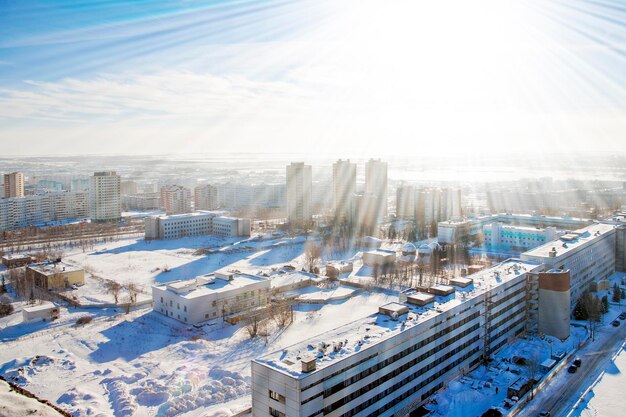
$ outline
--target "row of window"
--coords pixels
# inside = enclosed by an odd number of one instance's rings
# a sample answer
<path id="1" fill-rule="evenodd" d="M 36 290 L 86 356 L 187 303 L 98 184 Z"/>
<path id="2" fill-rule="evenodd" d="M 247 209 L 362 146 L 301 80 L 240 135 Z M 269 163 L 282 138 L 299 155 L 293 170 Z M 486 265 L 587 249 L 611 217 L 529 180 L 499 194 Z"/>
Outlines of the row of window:
<path id="1" fill-rule="evenodd" d="M 349 395 L 345 396 L 332 404 L 324 408 L 324 414 L 329 413 L 339 408 L 388 380 L 397 376 L 414 366 L 433 356 L 436 352 L 449 345 L 456 342 L 480 328 L 478 323 L 469 328 L 450 339 L 443 345 L 439 345 L 432 348 L 426 352 L 388 373 Z M 455 348 L 449 352 L 426 365 L 420 368 L 419 373 L 424 373 L 434 368 L 469 346 L 479 340 L 479 335 L 475 335 L 473 338 Z M 353 383 L 366 376 L 377 372 L 409 354 L 409 350 L 413 349 L 417 344 L 401 352 L 369 369 L 364 371 L 358 375 L 359 377 Z M 325 398 L 327 391 L 338 391 L 350 385 L 349 380 L 339 384 L 340 388 L 336 389 L 337 386 L 323 392 Z"/>

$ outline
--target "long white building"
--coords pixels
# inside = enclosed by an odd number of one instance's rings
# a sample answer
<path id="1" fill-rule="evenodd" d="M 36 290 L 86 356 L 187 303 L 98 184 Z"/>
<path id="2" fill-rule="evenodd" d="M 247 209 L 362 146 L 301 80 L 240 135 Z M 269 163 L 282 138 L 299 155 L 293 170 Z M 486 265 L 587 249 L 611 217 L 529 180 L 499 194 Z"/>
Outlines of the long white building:
<path id="1" fill-rule="evenodd" d="M 250 219 L 238 218 L 223 216 L 223 212 L 199 211 L 191 213 L 172 215 L 152 216 L 148 217 L 144 220 L 145 230 L 145 238 L 149 240 L 156 239 L 172 239 L 193 236 L 212 235 L 227 237 L 244 236 L 250 236 L 251 232 L 251 224 Z"/>
<path id="2" fill-rule="evenodd" d="M 484 357 L 492 354 L 525 330 L 529 308 L 537 307 L 527 301 L 528 281 L 535 279 L 544 266 L 531 262 L 512 259 L 456 282 L 454 286 L 441 285 L 431 288 L 431 294 L 415 293 L 404 303 L 393 303 L 381 307 L 378 313 L 252 361 L 252 416 L 312 417 L 323 416 L 385 416 L 406 415 L 425 401 L 448 381 L 476 367 Z"/>
<path id="3" fill-rule="evenodd" d="M 85 192 L 68 192 L 60 191 L 26 196 L 19 198 L 10 198 L 0 199 L 0 230 L 10 230 L 30 226 L 42 225 L 51 222 L 65 221 L 79 219 L 88 219 L 90 215 L 89 202 L 89 194 Z"/>
<path id="4" fill-rule="evenodd" d="M 616 232 L 617 226 L 613 224 L 597 223 L 575 231 L 564 234 L 557 240 L 552 241 L 521 254 L 521 258 L 525 260 L 544 264 L 548 270 L 570 270 L 570 283 L 571 307 L 575 304 L 579 297 L 588 289 L 592 282 L 607 278 L 615 271 L 616 247 Z"/>
<path id="5" fill-rule="evenodd" d="M 270 293 L 270 280 L 265 277 L 237 272 L 219 271 L 212 274 L 203 275 L 191 280 L 180 280 L 152 286 L 153 307 L 155 311 L 185 323 L 192 324 L 223 317 L 243 311 L 256 309 L 269 303 Z"/>

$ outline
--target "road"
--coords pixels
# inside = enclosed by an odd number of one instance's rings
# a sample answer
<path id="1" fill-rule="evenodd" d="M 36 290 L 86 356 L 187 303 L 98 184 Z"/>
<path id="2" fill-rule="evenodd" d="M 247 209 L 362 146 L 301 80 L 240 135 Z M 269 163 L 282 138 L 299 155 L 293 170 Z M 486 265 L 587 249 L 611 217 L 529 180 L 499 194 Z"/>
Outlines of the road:
<path id="1" fill-rule="evenodd" d="M 616 328 L 609 324 L 598 327 L 597 332 L 598 339 L 594 342 L 589 342 L 576 356 L 582 359 L 582 364 L 579 370 L 574 374 L 567 373 L 567 366 L 560 371 L 558 376 L 549 382 L 545 389 L 536 396 L 517 416 L 524 417 L 537 416 L 541 410 L 549 410 L 552 416 L 559 417 L 567 417 L 580 397 L 606 368 L 614 353 L 621 348 L 626 338 L 626 322 L 622 322 L 622 325 Z"/>

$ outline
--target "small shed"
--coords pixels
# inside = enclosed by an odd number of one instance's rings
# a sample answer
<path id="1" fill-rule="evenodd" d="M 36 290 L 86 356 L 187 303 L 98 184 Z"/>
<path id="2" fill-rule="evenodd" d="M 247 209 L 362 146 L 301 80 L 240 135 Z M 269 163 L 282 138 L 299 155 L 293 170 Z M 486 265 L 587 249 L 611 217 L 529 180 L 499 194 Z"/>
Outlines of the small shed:
<path id="1" fill-rule="evenodd" d="M 555 365 L 556 364 L 556 360 L 548 358 L 549 359 L 544 360 L 540 365 L 540 372 L 545 374 L 549 372 Z"/>
<path id="2" fill-rule="evenodd" d="M 409 311 L 408 307 L 404 305 L 399 303 L 392 302 L 379 307 L 379 314 L 386 315 L 395 318 L 399 317 L 400 315 L 407 314 Z"/>
<path id="3" fill-rule="evenodd" d="M 22 308 L 23 322 L 25 323 L 29 323 L 41 321 L 53 320 L 59 317 L 59 307 L 54 304 L 55 303 L 45 301 L 39 304 L 29 306 Z"/>

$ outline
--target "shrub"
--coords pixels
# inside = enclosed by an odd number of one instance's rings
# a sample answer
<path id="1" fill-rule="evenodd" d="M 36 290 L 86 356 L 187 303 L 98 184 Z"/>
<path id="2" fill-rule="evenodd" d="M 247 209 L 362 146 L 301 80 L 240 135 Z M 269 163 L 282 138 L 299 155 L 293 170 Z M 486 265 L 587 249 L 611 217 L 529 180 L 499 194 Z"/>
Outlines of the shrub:
<path id="1" fill-rule="evenodd" d="M 6 316 L 10 314 L 14 311 L 14 309 L 11 303 L 6 303 L 2 301 L 1 303 L 0 301 L 0 317 L 2 317 Z"/>
<path id="2" fill-rule="evenodd" d="M 76 325 L 84 325 L 90 323 L 93 319 L 93 317 L 89 316 L 84 316 L 79 318 L 78 318 L 76 322 Z"/>

